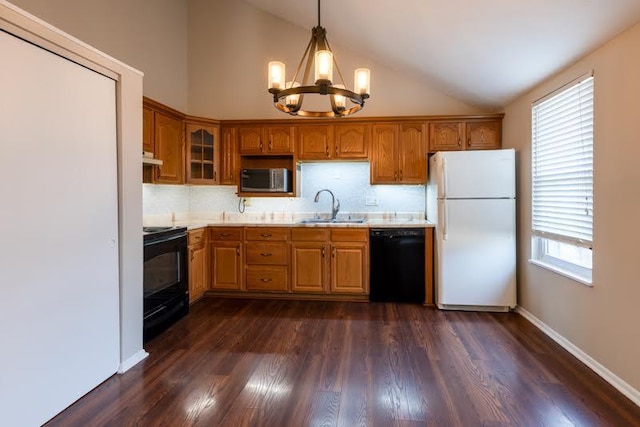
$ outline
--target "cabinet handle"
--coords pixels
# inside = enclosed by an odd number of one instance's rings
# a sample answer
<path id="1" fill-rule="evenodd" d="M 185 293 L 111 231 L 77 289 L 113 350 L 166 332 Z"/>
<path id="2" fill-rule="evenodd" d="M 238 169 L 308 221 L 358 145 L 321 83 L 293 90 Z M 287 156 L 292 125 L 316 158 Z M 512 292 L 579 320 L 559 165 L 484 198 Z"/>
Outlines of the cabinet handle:
<path id="1" fill-rule="evenodd" d="M 398 173 L 396 170 L 394 173 L 394 181 L 397 181 L 398 177 Z"/>
<path id="2" fill-rule="evenodd" d="M 265 234 L 260 234 L 261 237 L 266 238 L 270 237 L 273 235 L 269 233 L 263 233 Z"/>
<path id="3" fill-rule="evenodd" d="M 266 257 L 272 256 L 272 253 L 260 253 L 261 256 Z"/>
<path id="4" fill-rule="evenodd" d="M 336 249 L 334 246 L 332 249 L 332 257 L 335 258 L 336 254 Z"/>
<path id="5" fill-rule="evenodd" d="M 467 140 L 467 145 L 470 146 L 472 145 L 471 138 L 470 136 Z"/>
<path id="6" fill-rule="evenodd" d="M 399 177 L 400 181 L 404 180 L 403 179 L 403 172 L 404 171 L 400 170 Z"/>
<path id="7" fill-rule="evenodd" d="M 156 166 L 155 169 L 155 179 L 158 180 L 160 178 L 161 174 L 160 166 Z"/>
<path id="8" fill-rule="evenodd" d="M 270 282 L 273 280 L 270 278 L 261 278 L 260 280 L 263 282 Z"/>
<path id="9" fill-rule="evenodd" d="M 272 151 L 273 147 L 273 138 L 271 135 L 269 142 L 269 151 Z"/>
<path id="10" fill-rule="evenodd" d="M 214 182 L 217 178 L 217 173 L 218 172 L 214 171 L 213 178 Z"/>
<path id="11" fill-rule="evenodd" d="M 240 256 L 240 248 L 239 244 L 236 248 L 236 252 L 237 256 Z"/>
<path id="12" fill-rule="evenodd" d="M 259 147 L 260 150 L 264 149 L 263 148 L 263 144 L 264 143 L 260 142 Z"/>
<path id="13" fill-rule="evenodd" d="M 325 248 L 326 247 L 322 246 L 321 255 L 324 259 L 325 256 Z"/>
<path id="14" fill-rule="evenodd" d="M 462 139 L 458 138 L 458 146 L 461 146 L 461 140 Z"/>
<path id="15" fill-rule="evenodd" d="M 328 157 L 330 156 L 329 150 L 329 147 L 327 143 L 326 148 L 325 152 L 327 158 Z"/>

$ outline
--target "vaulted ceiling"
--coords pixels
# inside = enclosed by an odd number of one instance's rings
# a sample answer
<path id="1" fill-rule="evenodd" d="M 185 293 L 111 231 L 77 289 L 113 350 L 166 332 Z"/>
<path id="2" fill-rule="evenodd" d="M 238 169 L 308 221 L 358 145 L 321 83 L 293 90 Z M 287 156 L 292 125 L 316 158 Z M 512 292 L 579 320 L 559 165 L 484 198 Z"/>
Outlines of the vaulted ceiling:
<path id="1" fill-rule="evenodd" d="M 326 28 L 330 43 L 344 45 L 382 63 L 389 64 L 398 71 L 409 73 L 439 87 L 442 91 L 470 104 L 499 110 L 516 97 L 573 62 L 640 20 L 640 0 L 446 0 L 325 0 L 321 6 L 321 24 Z M 317 22 L 317 0 L 243 0 L 255 7 L 281 19 L 310 30 Z"/>

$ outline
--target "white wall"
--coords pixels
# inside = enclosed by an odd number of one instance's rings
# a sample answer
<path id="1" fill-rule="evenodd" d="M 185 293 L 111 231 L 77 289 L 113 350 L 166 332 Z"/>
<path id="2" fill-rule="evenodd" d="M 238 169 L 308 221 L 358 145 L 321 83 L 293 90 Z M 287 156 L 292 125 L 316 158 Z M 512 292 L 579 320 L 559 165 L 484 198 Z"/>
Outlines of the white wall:
<path id="1" fill-rule="evenodd" d="M 322 214 L 330 213 L 331 198 L 329 194 L 322 193 L 318 203 L 313 202 L 316 192 L 325 188 L 330 189 L 341 202 L 340 213 L 419 213 L 425 211 L 425 187 L 421 185 L 369 185 L 369 162 L 355 162 L 301 163 L 300 177 L 302 184 L 300 197 L 291 198 L 273 197 L 251 198 L 251 204 L 246 207 L 245 213 L 307 213 L 316 212 Z M 143 212 L 145 216 L 191 213 L 196 214 L 219 212 L 238 213 L 237 186 L 177 186 L 144 184 L 143 189 Z M 366 196 L 375 196 L 378 204 L 373 206 L 366 205 Z"/>
<path id="2" fill-rule="evenodd" d="M 238 0 L 189 0 L 189 114 L 219 119 L 272 118 L 282 118 L 289 117 L 273 108 L 272 97 L 267 91 L 267 65 L 270 60 L 280 60 L 286 63 L 288 79 L 292 77 L 311 36 L 311 29 L 293 25 Z M 469 114 L 487 112 L 446 95 L 429 83 L 395 71 L 386 64 L 380 63 L 349 50 L 347 45 L 331 38 L 331 28 L 327 28 L 328 38 L 348 87 L 353 87 L 353 69 L 360 67 L 370 68 L 372 74 L 371 99 L 366 102 L 364 110 L 357 115 L 380 116 L 458 114 Z M 371 31 L 383 31 L 372 27 Z"/>
<path id="3" fill-rule="evenodd" d="M 640 184 L 640 168 L 637 163 L 640 156 L 640 54 L 640 23 L 509 105 L 503 123 L 503 145 L 518 149 L 519 289 L 519 304 L 543 322 L 634 388 L 640 402 L 640 371 L 638 363 L 640 359 L 640 311 L 638 307 L 640 296 L 638 257 L 640 202 L 637 191 Z M 530 258 L 531 191 L 531 104 L 535 100 L 591 69 L 595 72 L 594 151 L 594 216 L 593 287 L 588 287 L 526 262 Z"/>
<path id="4" fill-rule="evenodd" d="M 11 0 L 14 4 L 108 54 L 144 72 L 144 95 L 182 111 L 187 111 L 187 4 L 186 0 Z"/>

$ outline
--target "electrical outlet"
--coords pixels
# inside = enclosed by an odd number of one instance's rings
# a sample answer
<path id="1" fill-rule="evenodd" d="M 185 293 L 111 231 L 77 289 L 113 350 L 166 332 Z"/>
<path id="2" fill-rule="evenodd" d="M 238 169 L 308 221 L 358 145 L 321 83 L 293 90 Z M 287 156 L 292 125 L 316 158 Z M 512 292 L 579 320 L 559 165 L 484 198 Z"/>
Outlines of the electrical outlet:
<path id="1" fill-rule="evenodd" d="M 365 205 L 368 206 L 377 206 L 378 204 L 378 200 L 376 195 L 369 195 L 365 196 Z"/>

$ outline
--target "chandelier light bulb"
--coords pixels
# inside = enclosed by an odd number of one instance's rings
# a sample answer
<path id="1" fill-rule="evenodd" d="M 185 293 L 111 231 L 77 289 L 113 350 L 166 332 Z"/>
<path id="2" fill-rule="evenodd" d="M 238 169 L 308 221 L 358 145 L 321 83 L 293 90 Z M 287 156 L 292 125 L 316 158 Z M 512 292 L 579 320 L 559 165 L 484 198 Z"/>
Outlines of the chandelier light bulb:
<path id="1" fill-rule="evenodd" d="M 366 68 L 357 68 L 354 73 L 354 90 L 356 93 L 361 95 L 366 94 L 370 94 L 370 70 Z"/>
<path id="2" fill-rule="evenodd" d="M 345 96 L 339 95 L 333 95 L 335 104 L 337 109 L 342 110 L 346 109 L 346 100 Z M 334 87 L 342 89 L 345 89 L 345 86 L 341 84 L 335 84 Z"/>
<path id="3" fill-rule="evenodd" d="M 277 89 L 281 90 L 285 88 L 285 64 L 279 61 L 271 61 L 268 65 L 268 75 L 269 89 Z"/>
<path id="4" fill-rule="evenodd" d="M 295 95 L 290 95 L 285 97 L 285 105 L 289 108 L 294 108 L 298 105 L 300 96 L 301 95 L 297 94 Z M 286 83 L 286 88 L 293 88 L 298 87 L 301 85 L 297 82 L 291 82 L 291 81 Z"/>
<path id="5" fill-rule="evenodd" d="M 315 54 L 315 80 L 327 81 L 331 82 L 333 79 L 333 55 L 331 51 L 327 50 L 318 50 Z"/>

